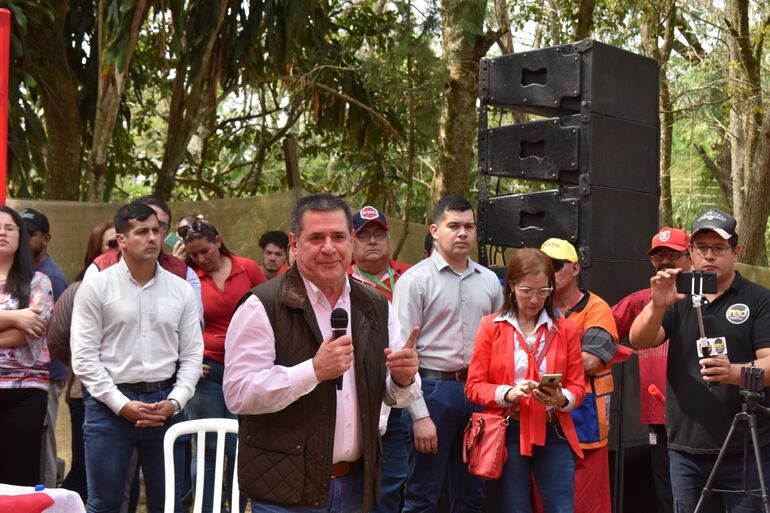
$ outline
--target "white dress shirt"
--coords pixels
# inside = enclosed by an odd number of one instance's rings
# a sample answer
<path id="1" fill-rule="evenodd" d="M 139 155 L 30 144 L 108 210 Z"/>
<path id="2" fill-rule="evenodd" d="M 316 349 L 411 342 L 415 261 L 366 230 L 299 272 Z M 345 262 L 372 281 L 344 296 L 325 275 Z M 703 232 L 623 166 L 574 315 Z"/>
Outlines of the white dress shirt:
<path id="1" fill-rule="evenodd" d="M 223 391 L 228 409 L 234 413 L 254 415 L 270 413 L 281 410 L 313 390 L 319 384 L 311 359 L 290 367 L 275 364 L 275 335 L 263 305 L 257 297 L 252 295 L 237 309 L 230 323 L 225 342 L 225 368 L 223 382 Z M 354 364 L 343 375 L 343 389 L 337 391 L 333 462 L 354 461 L 361 457 L 361 433 Z M 344 291 L 335 305 L 330 305 L 325 295 L 316 285 L 303 277 L 305 288 L 313 309 L 319 329 L 324 340 L 331 335 L 330 315 L 335 308 L 344 308 L 350 318 L 350 284 L 346 278 Z M 415 376 L 416 382 L 408 387 L 402 388 L 395 385 L 388 370 L 383 401 L 392 406 L 403 407 L 421 395 L 419 377 Z M 393 350 L 401 349 L 403 345 L 396 315 L 389 304 L 388 321 L 389 347 Z M 349 322 L 346 334 L 352 334 Z"/>
<path id="2" fill-rule="evenodd" d="M 197 304 L 200 323 L 203 325 L 204 319 L 204 312 L 202 300 L 201 285 L 200 280 L 195 271 L 188 266 L 186 269 L 186 275 L 185 280 L 189 283 L 192 288 Z M 87 268 L 82 280 L 85 282 L 93 276 L 99 273 L 99 269 L 96 265 L 92 263 Z"/>
<path id="3" fill-rule="evenodd" d="M 192 289 L 188 283 L 156 264 L 155 275 L 143 286 L 134 280 L 125 262 L 122 258 L 118 263 L 84 280 L 76 295 L 73 309 L 71 334 L 73 370 L 93 397 L 104 403 L 116 414 L 130 400 L 117 388 L 117 384 L 161 381 L 171 378 L 176 371 L 176 382 L 168 398 L 177 400 L 182 408 L 192 396 L 201 374 L 203 343 L 196 303 Z"/>

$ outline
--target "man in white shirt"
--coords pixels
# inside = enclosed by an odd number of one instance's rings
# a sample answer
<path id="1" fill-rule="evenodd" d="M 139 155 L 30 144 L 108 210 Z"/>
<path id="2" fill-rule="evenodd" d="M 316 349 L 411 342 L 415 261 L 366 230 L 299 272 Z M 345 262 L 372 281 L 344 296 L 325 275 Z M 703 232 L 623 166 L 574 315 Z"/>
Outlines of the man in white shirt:
<path id="1" fill-rule="evenodd" d="M 380 446 L 378 423 L 381 402 L 402 407 L 419 396 L 419 382 L 415 379 L 418 363 L 413 347 L 416 329 L 403 345 L 397 319 L 385 297 L 346 277 L 352 254 L 352 212 L 342 199 L 326 194 L 314 194 L 300 199 L 293 209 L 290 245 L 296 252 L 296 262 L 286 273 L 255 288 L 236 311 L 226 337 L 223 388 L 228 409 L 240 415 L 238 471 L 241 490 L 253 499 L 252 512 L 368 512 L 379 498 Z M 332 340 L 331 315 L 337 308 L 345 311 L 349 320 L 344 335 Z"/>
<path id="2" fill-rule="evenodd" d="M 415 325 L 422 326 L 415 346 L 419 355 L 423 397 L 413 403 L 402 420 L 406 430 L 411 424 L 414 441 L 411 445 L 410 472 L 406 487 L 405 512 L 436 512 L 443 481 L 447 477 L 452 513 L 473 513 L 482 510 L 484 481 L 469 475 L 461 457 L 463 431 L 472 412 L 481 409 L 465 398 L 464 387 L 477 329 L 483 316 L 499 311 L 503 303 L 502 288 L 496 274 L 470 259 L 469 255 L 476 241 L 476 223 L 471 203 L 458 196 L 450 195 L 440 199 L 434 210 L 430 230 L 435 242 L 432 254 L 405 272 L 395 285 L 393 303 L 402 327 Z"/>
<path id="3" fill-rule="evenodd" d="M 168 427 L 180 419 L 177 415 L 192 396 L 201 371 L 203 346 L 196 302 L 192 288 L 185 281 L 162 268 L 157 261 L 162 242 L 157 217 L 149 205 L 131 204 L 121 208 L 114 218 L 117 239 L 123 259 L 83 282 L 75 298 L 71 329 L 73 370 L 81 379 L 86 390 L 84 435 L 88 481 L 88 513 L 116 513 L 120 510 L 133 451 L 137 449 L 145 480 L 148 512 L 162 512 L 164 504 L 163 437 Z"/>

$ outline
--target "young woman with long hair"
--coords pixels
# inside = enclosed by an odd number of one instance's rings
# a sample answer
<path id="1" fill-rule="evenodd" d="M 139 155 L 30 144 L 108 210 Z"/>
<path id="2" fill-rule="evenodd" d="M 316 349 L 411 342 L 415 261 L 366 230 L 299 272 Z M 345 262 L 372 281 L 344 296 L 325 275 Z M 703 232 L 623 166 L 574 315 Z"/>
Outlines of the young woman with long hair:
<path id="1" fill-rule="evenodd" d="M 50 280 L 44 274 L 34 272 L 28 238 L 21 217 L 11 208 L 0 205 L 0 438 L 3 442 L 3 454 L 0 460 L 0 482 L 19 485 L 34 485 L 39 482 L 41 441 L 46 410 L 49 380 L 48 364 L 50 359 L 45 336 L 45 329 L 53 308 L 53 296 Z"/>

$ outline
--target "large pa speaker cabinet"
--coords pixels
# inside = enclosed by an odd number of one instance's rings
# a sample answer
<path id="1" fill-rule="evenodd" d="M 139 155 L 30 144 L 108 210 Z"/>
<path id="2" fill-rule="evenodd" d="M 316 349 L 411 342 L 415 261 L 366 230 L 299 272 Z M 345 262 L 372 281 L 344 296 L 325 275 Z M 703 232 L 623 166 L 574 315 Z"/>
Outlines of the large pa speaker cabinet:
<path id="1" fill-rule="evenodd" d="M 658 124 L 659 65 L 655 60 L 588 39 L 575 43 L 503 56 L 493 59 L 481 59 L 480 98 L 484 104 L 505 106 L 548 117 L 557 117 L 580 113 L 587 110 L 613 117 L 654 125 Z"/>
<path id="2" fill-rule="evenodd" d="M 602 186 L 658 194 L 659 183 L 657 170 L 659 134 L 656 126 L 594 113 L 588 113 L 525 123 L 496 127 L 479 131 L 479 160 L 485 175 L 512 178 L 520 178 L 575 185 L 582 179 L 585 186 Z"/>
<path id="3" fill-rule="evenodd" d="M 551 236 L 570 240 L 577 248 L 582 262 L 581 285 L 599 294 L 611 304 L 630 292 L 648 285 L 651 269 L 646 254 L 651 237 L 658 229 L 659 168 L 658 67 L 657 61 L 590 40 L 481 61 L 479 132 L 478 136 L 480 261 L 488 263 L 486 247 L 538 247 Z M 525 194 L 496 196 L 490 193 L 490 179 L 501 181 L 518 178 L 556 184 L 553 190 Z M 492 105 L 552 117 L 519 124 L 489 127 L 487 115 Z"/>
<path id="4" fill-rule="evenodd" d="M 583 194 L 579 186 L 532 193 L 491 197 L 479 203 L 479 238 L 489 245 L 513 248 L 528 247 L 539 247 L 547 238 L 556 237 L 568 240 L 577 248 L 581 263 L 581 285 L 597 293 L 612 305 L 630 292 L 642 288 L 648 283 L 652 271 L 646 254 L 651 236 L 657 231 L 658 194 L 597 186 L 592 186 L 589 194 Z"/>

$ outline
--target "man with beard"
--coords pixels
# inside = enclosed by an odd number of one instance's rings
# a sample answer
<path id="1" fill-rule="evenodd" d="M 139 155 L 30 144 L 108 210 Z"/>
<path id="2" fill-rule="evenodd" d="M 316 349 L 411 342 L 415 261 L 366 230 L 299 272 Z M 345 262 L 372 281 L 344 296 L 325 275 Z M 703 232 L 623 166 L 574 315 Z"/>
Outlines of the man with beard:
<path id="1" fill-rule="evenodd" d="M 667 437 L 665 426 L 665 406 L 663 402 L 649 393 L 649 386 L 654 384 L 665 397 L 666 383 L 666 369 L 668 349 L 668 339 L 657 347 L 639 350 L 640 408 L 640 422 L 649 425 L 651 450 L 650 455 L 658 513 L 670 513 L 673 509 L 673 500 L 670 482 Z M 664 227 L 654 236 L 648 253 L 652 265 L 656 271 L 679 268 L 689 272 L 691 266 L 691 261 L 687 249 L 690 239 L 686 232 L 679 229 Z M 616 322 L 620 339 L 627 338 L 633 321 L 651 299 L 651 289 L 647 287 L 628 295 L 612 307 Z"/>
<path id="2" fill-rule="evenodd" d="M 35 271 L 43 273 L 50 279 L 53 289 L 54 301 L 56 301 L 69 284 L 66 277 L 54 260 L 47 254 L 47 248 L 51 238 L 49 222 L 46 215 L 34 208 L 26 208 L 19 213 L 28 235 Z M 50 381 L 46 419 L 46 428 L 41 453 L 41 483 L 49 487 L 56 487 L 57 475 L 57 454 L 55 430 L 58 414 L 59 398 L 65 384 L 68 372 L 66 365 L 57 359 L 53 359 L 49 365 Z"/>
<path id="3" fill-rule="evenodd" d="M 289 241 L 288 236 L 285 232 L 278 230 L 264 232 L 261 236 L 258 243 L 262 250 L 263 258 L 263 263 L 259 266 L 268 280 L 280 274 L 279 271 L 288 261 L 288 251 Z"/>

